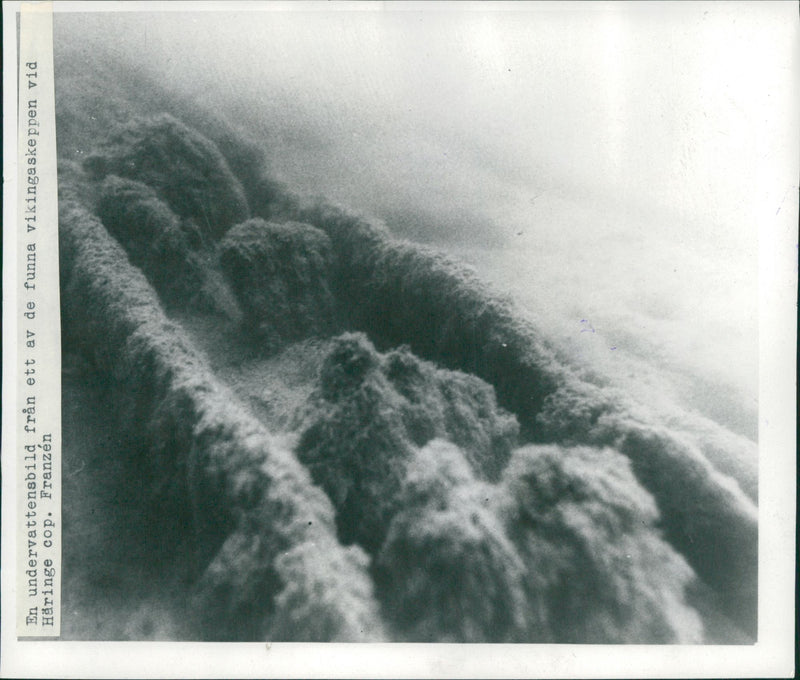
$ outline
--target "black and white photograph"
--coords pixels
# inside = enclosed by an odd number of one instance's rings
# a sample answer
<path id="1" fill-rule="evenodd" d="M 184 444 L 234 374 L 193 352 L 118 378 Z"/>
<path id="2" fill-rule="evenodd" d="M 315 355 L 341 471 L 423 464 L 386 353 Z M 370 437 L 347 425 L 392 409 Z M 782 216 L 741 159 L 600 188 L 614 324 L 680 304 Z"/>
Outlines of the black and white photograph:
<path id="1" fill-rule="evenodd" d="M 58 522 L 40 506 L 27 545 L 29 595 L 41 596 L 51 562 L 32 548 L 57 530 L 60 537 L 58 642 L 443 643 L 466 657 L 475 642 L 527 646 L 714 646 L 721 657 L 765 642 L 765 625 L 793 638 L 782 616 L 765 618 L 764 545 L 792 548 L 769 527 L 787 508 L 770 483 L 795 476 L 793 435 L 780 441 L 770 427 L 795 404 L 762 396 L 776 359 L 793 372 L 797 336 L 765 335 L 764 315 L 773 301 L 796 313 L 797 137 L 797 7 L 794 3 L 607 2 L 299 3 L 97 3 L 55 3 L 51 20 L 57 204 L 57 273 L 28 251 L 26 271 L 17 271 L 20 330 L 26 328 L 40 268 L 51 269 L 60 301 L 60 415 Z M 31 395 L 14 408 L 21 438 L 13 457 L 34 503 L 49 499 L 49 440 Z M 37 61 L 18 65 L 19 99 L 28 98 L 28 175 L 35 175 L 38 126 L 47 121 L 32 93 Z M 22 360 L 31 331 L 19 331 L 18 377 L 38 366 Z M 18 203 L 18 234 L 44 227 Z M 785 286 L 764 303 L 765 267 Z M 791 246 L 772 262 L 770 233 Z M 27 623 L 47 624 L 47 611 L 30 607 Z"/>

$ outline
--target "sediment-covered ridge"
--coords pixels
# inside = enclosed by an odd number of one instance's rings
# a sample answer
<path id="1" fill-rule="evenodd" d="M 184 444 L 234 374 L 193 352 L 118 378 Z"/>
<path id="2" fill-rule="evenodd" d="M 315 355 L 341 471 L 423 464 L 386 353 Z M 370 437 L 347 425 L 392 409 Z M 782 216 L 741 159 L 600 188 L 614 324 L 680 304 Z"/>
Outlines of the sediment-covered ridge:
<path id="1" fill-rule="evenodd" d="M 237 177 L 213 140 L 165 114 L 131 119 L 99 142 L 83 163 L 61 162 L 60 215 L 64 354 L 80 358 L 85 380 L 100 380 L 113 407 L 113 428 L 127 432 L 126 474 L 148 481 L 141 512 L 151 533 L 180 537 L 190 558 L 182 579 L 189 621 L 180 636 L 203 639 L 463 641 L 468 642 L 737 642 L 755 634 L 757 513 L 752 471 L 745 463 L 711 464 L 697 435 L 666 426 L 616 392 L 587 383 L 561 362 L 515 305 L 491 291 L 471 270 L 434 249 L 393 238 L 385 226 L 320 200 L 303 199 L 261 173 Z M 159 518 L 158 505 L 175 509 L 168 520 Z"/>
<path id="2" fill-rule="evenodd" d="M 254 418 L 237 405 L 235 397 L 209 371 L 201 355 L 177 325 L 169 321 L 151 287 L 98 220 L 70 201 L 63 201 L 60 214 L 65 281 L 63 300 L 70 341 L 81 347 L 86 357 L 108 378 L 118 417 L 117 428 L 133 428 L 142 448 L 141 470 L 166 494 L 176 495 L 185 508 L 185 527 L 194 545 L 197 579 L 192 596 L 196 600 L 198 632 L 205 637 L 292 640 L 380 640 L 381 628 L 367 571 L 367 557 L 358 547 L 343 548 L 336 539 L 332 506 L 288 449 Z"/>

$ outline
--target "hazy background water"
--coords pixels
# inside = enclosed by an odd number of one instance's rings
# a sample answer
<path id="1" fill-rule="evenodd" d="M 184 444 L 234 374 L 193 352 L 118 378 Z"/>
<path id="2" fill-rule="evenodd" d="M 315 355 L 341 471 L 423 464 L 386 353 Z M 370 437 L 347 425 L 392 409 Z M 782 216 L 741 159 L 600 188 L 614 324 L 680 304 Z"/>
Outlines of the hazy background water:
<path id="1" fill-rule="evenodd" d="M 574 362 L 587 364 L 649 401 L 662 399 L 698 409 L 743 435 L 757 437 L 758 339 L 758 232 L 768 211 L 778 210 L 792 185 L 776 182 L 776 164 L 790 143 L 780 113 L 790 109 L 787 64 L 791 35 L 776 4 L 639 3 L 619 5 L 570 3 L 463 6 L 455 8 L 399 3 L 354 6 L 340 11 L 271 11 L 252 13 L 115 13 L 57 17 L 57 38 L 80 41 L 87 59 L 96 44 L 155 74 L 170 88 L 227 117 L 264 145 L 273 173 L 299 190 L 325 196 L 385 219 L 395 233 L 448 247 L 517 299 Z"/>

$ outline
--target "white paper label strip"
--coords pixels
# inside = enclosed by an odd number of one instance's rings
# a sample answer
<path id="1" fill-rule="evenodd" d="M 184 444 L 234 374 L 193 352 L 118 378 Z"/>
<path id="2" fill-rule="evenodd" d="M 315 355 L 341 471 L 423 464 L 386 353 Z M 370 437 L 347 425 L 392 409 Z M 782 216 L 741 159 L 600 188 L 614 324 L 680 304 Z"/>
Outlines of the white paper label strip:
<path id="1" fill-rule="evenodd" d="M 18 204 L 18 286 L 17 477 L 17 637 L 58 637 L 60 632 L 61 580 L 61 371 L 57 172 L 52 35 L 52 3 L 21 4 L 19 17 L 18 144 L 19 197 Z"/>

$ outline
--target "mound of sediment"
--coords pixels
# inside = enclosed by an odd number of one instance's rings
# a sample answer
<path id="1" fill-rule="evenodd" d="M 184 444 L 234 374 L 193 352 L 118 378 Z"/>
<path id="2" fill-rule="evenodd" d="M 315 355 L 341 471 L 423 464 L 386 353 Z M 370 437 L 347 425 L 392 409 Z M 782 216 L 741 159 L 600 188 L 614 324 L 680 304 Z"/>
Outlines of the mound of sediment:
<path id="1" fill-rule="evenodd" d="M 319 387 L 312 395 L 304 417 L 297 449 L 298 458 L 309 468 L 314 480 L 326 491 L 336 507 L 340 539 L 346 543 L 356 542 L 373 554 L 381 545 L 391 518 L 401 506 L 399 495 L 405 475 L 406 464 L 416 449 L 437 437 L 460 443 L 479 478 L 496 480 L 509 457 L 518 433 L 516 419 L 497 407 L 492 387 L 473 376 L 440 369 L 415 357 L 407 350 L 399 349 L 382 356 L 363 334 L 347 334 L 335 340 L 320 372 Z"/>
<path id="2" fill-rule="evenodd" d="M 103 180 L 96 212 L 108 230 L 124 248 L 132 263 L 143 271 L 155 288 L 170 297 L 185 300 L 201 286 L 205 270 L 198 258 L 201 242 L 199 231 L 193 222 L 180 220 L 157 195 L 154 189 L 143 183 L 110 175 Z"/>
<path id="3" fill-rule="evenodd" d="M 542 619 L 532 621 L 531 637 L 551 641 L 581 643 L 696 643 L 702 641 L 703 627 L 699 616 L 686 601 L 686 591 L 695 577 L 685 560 L 664 540 L 657 529 L 658 511 L 653 498 L 636 482 L 627 459 L 613 450 L 582 447 L 529 446 L 516 450 L 496 497 L 500 516 L 525 565 L 527 576 L 524 583 L 531 610 L 542 612 Z"/>
<path id="4" fill-rule="evenodd" d="M 334 327 L 334 298 L 331 292 L 329 280 L 332 267 L 332 252 L 329 237 L 322 231 L 309 225 L 295 222 L 273 223 L 256 218 L 235 226 L 225 236 L 220 245 L 220 264 L 236 295 L 244 314 L 244 324 L 267 345 L 276 345 L 309 337 L 327 335 Z"/>
<path id="5" fill-rule="evenodd" d="M 697 573 L 708 582 L 716 584 L 726 613 L 748 632 L 755 634 L 758 535 L 757 509 L 735 480 L 714 467 L 687 433 L 675 432 L 660 424 L 649 421 L 624 399 L 616 398 L 594 387 L 567 380 L 560 388 L 548 397 L 537 419 L 545 440 L 613 447 L 627 456 L 637 480 L 654 496 L 661 514 L 661 526 L 671 544 L 684 555 Z"/>
<path id="6" fill-rule="evenodd" d="M 399 510 L 392 520 L 385 543 L 377 557 L 375 570 L 378 593 L 385 617 L 389 619 L 397 636 L 405 641 L 480 642 L 516 642 L 531 639 L 525 635 L 528 619 L 538 615 L 529 607 L 525 592 L 525 565 L 505 533 L 501 521 L 488 504 L 494 491 L 491 485 L 478 481 L 464 455 L 457 447 L 441 440 L 435 440 L 409 458 L 398 502 Z"/>
<path id="7" fill-rule="evenodd" d="M 192 219 L 202 234 L 211 239 L 220 238 L 232 225 L 249 218 L 249 210 L 244 190 L 215 144 L 167 113 L 145 118 L 135 118 L 115 131 L 89 154 L 84 164 L 88 172 L 97 179 L 111 174 L 139 181 L 151 187 L 180 217 Z"/>

